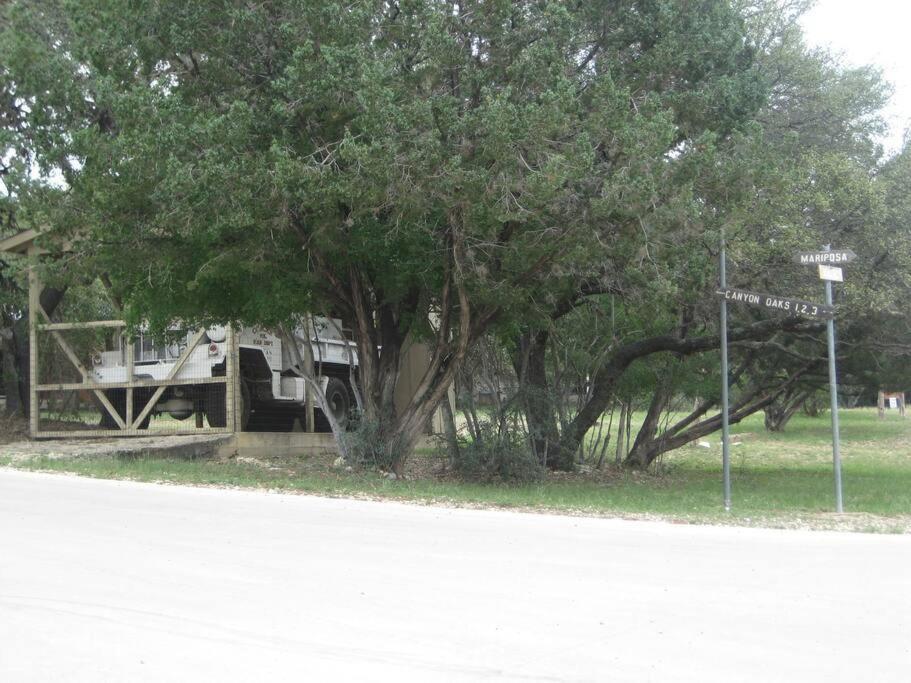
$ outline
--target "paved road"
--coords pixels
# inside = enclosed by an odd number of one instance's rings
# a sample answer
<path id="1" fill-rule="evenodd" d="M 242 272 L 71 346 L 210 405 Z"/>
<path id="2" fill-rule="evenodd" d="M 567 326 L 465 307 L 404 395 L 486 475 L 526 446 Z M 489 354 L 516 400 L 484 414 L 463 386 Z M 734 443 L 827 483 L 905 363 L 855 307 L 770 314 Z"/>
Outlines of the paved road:
<path id="1" fill-rule="evenodd" d="M 0 681 L 452 681 L 475 680 L 572 681 L 911 681 L 911 537 L 715 528 L 437 508 L 297 496 L 113 482 L 0 470 Z"/>

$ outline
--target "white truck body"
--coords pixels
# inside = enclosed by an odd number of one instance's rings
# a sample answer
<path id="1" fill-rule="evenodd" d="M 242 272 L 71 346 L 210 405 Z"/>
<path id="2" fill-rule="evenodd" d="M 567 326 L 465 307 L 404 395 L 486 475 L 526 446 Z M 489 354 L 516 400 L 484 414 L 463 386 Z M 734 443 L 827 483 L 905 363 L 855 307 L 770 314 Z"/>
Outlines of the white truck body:
<path id="1" fill-rule="evenodd" d="M 284 349 L 281 337 L 269 331 L 255 328 L 243 328 L 237 332 L 240 374 L 253 390 L 252 398 L 261 406 L 284 404 L 304 405 L 306 399 L 306 382 L 292 366 L 291 355 Z M 358 365 L 356 345 L 340 336 L 341 322 L 336 320 L 331 324 L 324 318 L 316 318 L 308 336 L 301 327 L 294 333 L 299 342 L 299 353 L 304 357 L 303 340 L 309 337 L 315 363 L 321 370 L 321 389 L 325 392 L 333 376 L 346 385 L 351 368 Z M 134 344 L 134 378 L 161 380 L 166 379 L 194 336 L 196 331 L 189 331 L 168 345 L 156 343 L 141 332 Z M 173 379 L 185 381 L 225 375 L 227 345 L 224 327 L 217 326 L 208 329 L 204 337 L 192 351 Z M 202 384 L 194 391 L 193 385 L 171 388 L 162 395 L 152 412 L 156 414 L 166 412 L 182 419 L 199 410 L 204 392 Z M 101 383 L 122 383 L 127 381 L 126 353 L 123 347 L 97 354 L 93 360 L 92 376 L 95 381 Z"/>

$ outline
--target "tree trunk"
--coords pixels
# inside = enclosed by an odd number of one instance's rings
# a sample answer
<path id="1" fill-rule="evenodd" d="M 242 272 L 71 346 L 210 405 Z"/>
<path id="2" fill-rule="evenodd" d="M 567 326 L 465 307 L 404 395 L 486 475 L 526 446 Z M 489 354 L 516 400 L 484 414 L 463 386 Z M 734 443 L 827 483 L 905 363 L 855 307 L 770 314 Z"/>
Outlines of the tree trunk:
<path id="1" fill-rule="evenodd" d="M 624 400 L 625 401 L 621 401 L 621 409 L 619 421 L 618 433 L 615 454 L 615 465 L 619 467 L 625 455 L 624 443 L 628 409 L 628 402 Z"/>
<path id="2" fill-rule="evenodd" d="M 661 454 L 678 448 L 697 439 L 717 431 L 721 428 L 721 413 L 697 422 L 695 417 L 704 414 L 709 403 L 702 403 L 691 414 L 665 430 L 660 438 L 642 441 L 639 448 L 638 453 L 630 452 L 625 464 L 635 468 L 646 468 Z M 730 424 L 737 424 L 749 415 L 765 409 L 818 364 L 812 361 L 787 378 L 772 386 L 757 385 L 740 396 L 730 409 L 729 420 Z"/>
<path id="3" fill-rule="evenodd" d="M 765 408 L 764 413 L 764 424 L 766 429 L 771 432 L 782 432 L 790 420 L 807 400 L 809 396 L 809 392 L 800 391 L 794 394 L 786 393 L 780 398 Z"/>
<path id="4" fill-rule="evenodd" d="M 454 345 L 440 340 L 433 351 L 430 363 L 422 378 L 414 395 L 404 410 L 394 420 L 389 422 L 389 428 L 384 433 L 389 452 L 393 454 L 392 469 L 397 476 L 403 476 L 406 461 L 421 439 L 435 411 L 443 400 L 448 400 L 448 393 L 457 373 L 463 362 L 468 348 L 468 329 L 467 302 L 460 324 L 460 337 Z"/>
<path id="5" fill-rule="evenodd" d="M 443 422 L 450 467 L 454 466 L 458 460 L 460 455 L 457 430 L 454 413 L 448 394 L 441 403 Z"/>
<path id="6" fill-rule="evenodd" d="M 571 472 L 574 468 L 574 450 L 568 451 L 561 447 L 560 435 L 556 422 L 556 407 L 554 403 L 554 395 L 547 378 L 546 367 L 546 352 L 549 335 L 545 330 L 534 334 L 525 333 L 520 337 L 519 346 L 521 358 L 514 360 L 519 380 L 519 390 L 523 400 L 530 437 L 533 450 L 541 464 L 555 470 Z"/>
<path id="7" fill-rule="evenodd" d="M 614 397 L 614 389 L 625 371 L 634 361 L 664 352 L 687 356 L 719 348 L 720 336 L 711 334 L 700 337 L 681 338 L 669 335 L 652 337 L 626 344 L 615 349 L 595 375 L 591 397 L 561 434 L 560 447 L 573 453 L 577 451 L 590 428 L 599 420 Z M 788 317 L 765 320 L 744 327 L 729 330 L 728 338 L 730 342 L 760 340 L 770 337 L 783 330 L 806 329 L 807 324 L 796 317 Z M 812 329 L 823 329 L 819 326 Z"/>
<path id="8" fill-rule="evenodd" d="M 2 373 L 4 388 L 4 393 L 6 398 L 5 415 L 14 415 L 20 413 L 22 406 L 19 393 L 19 374 L 16 367 L 16 349 L 11 329 L 10 331 L 10 339 L 3 339 L 2 350 Z"/>
<path id="9" fill-rule="evenodd" d="M 348 459 L 347 445 L 344 439 L 343 430 L 336 419 L 331 409 L 315 372 L 315 366 L 309 339 L 305 338 L 300 345 L 293 332 L 288 326 L 282 325 L 279 330 L 285 349 L 289 356 L 294 367 L 296 367 L 308 386 L 308 393 L 312 392 L 329 425 L 335 439 L 340 454 L 344 459 Z M 309 337 L 309 329 L 305 334 Z M 302 355 L 301 348 L 305 349 Z"/>
<path id="10" fill-rule="evenodd" d="M 643 423 L 637 435 L 632 448 L 626 457 L 625 465 L 636 468 L 646 468 L 657 455 L 656 450 L 659 445 L 658 432 L 661 416 L 666 408 L 672 392 L 672 388 L 665 384 L 660 384 L 656 390 Z"/>

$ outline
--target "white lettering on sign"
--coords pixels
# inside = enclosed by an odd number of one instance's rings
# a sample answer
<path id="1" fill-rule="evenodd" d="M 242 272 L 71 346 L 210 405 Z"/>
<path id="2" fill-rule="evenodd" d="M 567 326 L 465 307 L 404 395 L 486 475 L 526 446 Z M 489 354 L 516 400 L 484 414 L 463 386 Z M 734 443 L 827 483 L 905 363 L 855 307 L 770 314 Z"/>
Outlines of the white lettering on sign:
<path id="1" fill-rule="evenodd" d="M 747 292 L 734 290 L 725 290 L 725 298 L 732 301 L 754 304 L 760 303 L 760 297 L 755 294 Z"/>
<path id="2" fill-rule="evenodd" d="M 812 252 L 801 252 L 795 255 L 795 260 L 802 265 L 841 265 L 849 263 L 855 260 L 857 256 L 851 249 L 842 249 L 836 250 Z"/>
<path id="3" fill-rule="evenodd" d="M 834 309 L 829 306 L 824 306 L 792 298 L 734 289 L 717 290 L 716 294 L 731 302 L 738 302 L 761 306 L 793 314 L 829 318 L 834 315 Z"/>
<path id="4" fill-rule="evenodd" d="M 801 254 L 800 258 L 802 264 L 809 264 L 807 265 L 826 263 L 841 263 L 847 261 L 847 255 L 842 252 L 822 252 L 824 253 L 808 254 Z"/>
<path id="5" fill-rule="evenodd" d="M 766 297 L 765 306 L 770 308 L 774 308 L 787 311 L 791 311 L 791 302 L 792 301 L 770 296 Z"/>

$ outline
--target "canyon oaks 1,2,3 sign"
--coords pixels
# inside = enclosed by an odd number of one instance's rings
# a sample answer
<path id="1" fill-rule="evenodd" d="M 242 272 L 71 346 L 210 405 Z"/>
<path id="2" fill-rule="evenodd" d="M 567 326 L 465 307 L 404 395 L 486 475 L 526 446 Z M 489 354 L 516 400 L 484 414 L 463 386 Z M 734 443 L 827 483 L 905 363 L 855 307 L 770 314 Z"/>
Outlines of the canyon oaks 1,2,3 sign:
<path id="1" fill-rule="evenodd" d="M 824 319 L 834 318 L 834 307 L 805 301 L 794 298 L 729 288 L 715 292 L 729 302 L 742 303 L 753 305 L 797 315 L 802 315 L 813 318 Z"/>

